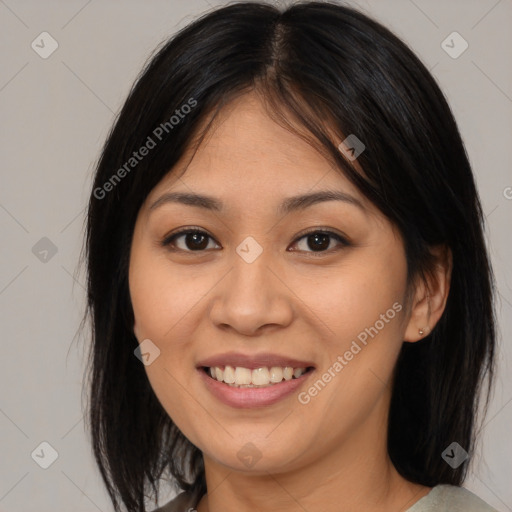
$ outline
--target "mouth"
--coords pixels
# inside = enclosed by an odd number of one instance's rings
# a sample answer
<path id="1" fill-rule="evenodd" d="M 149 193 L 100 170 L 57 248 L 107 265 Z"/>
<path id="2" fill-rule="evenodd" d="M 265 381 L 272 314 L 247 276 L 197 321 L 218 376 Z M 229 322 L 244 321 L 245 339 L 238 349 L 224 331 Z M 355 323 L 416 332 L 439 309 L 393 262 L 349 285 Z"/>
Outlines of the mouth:
<path id="1" fill-rule="evenodd" d="M 252 369 L 240 366 L 235 366 L 225 365 L 223 366 L 202 366 L 201 369 L 210 379 L 234 388 L 266 388 L 278 385 L 284 382 L 300 379 L 304 375 L 308 374 L 314 370 L 313 366 L 298 367 L 286 366 L 264 366 Z"/>
<path id="2" fill-rule="evenodd" d="M 209 367 L 202 366 L 196 369 L 207 390 L 218 400 L 229 407 L 247 409 L 258 409 L 276 404 L 298 392 L 316 371 L 313 366 L 304 367 L 259 367 L 251 369 L 244 367 L 233 367 L 228 365 Z"/>
<path id="3" fill-rule="evenodd" d="M 219 401 L 231 407 L 244 409 L 270 406 L 298 392 L 299 388 L 303 387 L 315 372 L 315 367 L 312 361 L 295 359 L 284 355 L 271 353 L 261 353 L 252 355 L 235 352 L 229 352 L 209 357 L 198 362 L 196 368 L 198 374 L 209 393 Z"/>

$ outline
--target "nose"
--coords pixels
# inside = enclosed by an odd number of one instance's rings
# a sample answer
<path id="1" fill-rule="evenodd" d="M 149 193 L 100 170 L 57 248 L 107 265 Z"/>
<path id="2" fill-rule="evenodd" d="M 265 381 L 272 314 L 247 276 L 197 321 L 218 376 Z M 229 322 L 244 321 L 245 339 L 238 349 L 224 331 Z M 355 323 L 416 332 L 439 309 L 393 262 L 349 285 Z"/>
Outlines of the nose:
<path id="1" fill-rule="evenodd" d="M 256 260 L 250 263 L 235 254 L 233 259 L 234 263 L 231 270 L 215 289 L 213 297 L 213 303 L 210 310 L 210 319 L 217 328 L 227 331 L 231 330 L 237 333 L 247 336 L 256 336 L 266 332 L 288 326 L 293 318 L 293 294 L 283 281 L 279 274 L 278 266 L 272 263 L 264 252 Z"/>

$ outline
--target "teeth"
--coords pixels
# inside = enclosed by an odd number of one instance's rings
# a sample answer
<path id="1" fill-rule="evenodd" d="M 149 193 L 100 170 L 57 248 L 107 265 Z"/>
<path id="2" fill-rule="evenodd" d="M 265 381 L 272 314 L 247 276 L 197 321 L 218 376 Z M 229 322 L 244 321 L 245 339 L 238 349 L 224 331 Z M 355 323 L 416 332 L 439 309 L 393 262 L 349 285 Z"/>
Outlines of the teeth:
<path id="1" fill-rule="evenodd" d="M 246 384 L 251 384 L 252 374 L 251 370 L 244 368 L 240 367 L 236 367 L 235 372 L 235 384 L 239 385 Z"/>
<path id="2" fill-rule="evenodd" d="M 212 367 L 208 369 L 208 373 L 215 379 L 235 387 L 263 387 L 282 382 L 284 378 L 287 381 L 293 378 L 298 378 L 306 372 L 306 368 L 278 367 L 261 367 L 253 370 L 242 367 L 225 366 L 223 370 L 221 367 Z"/>
<path id="3" fill-rule="evenodd" d="M 235 383 L 235 370 L 230 366 L 226 366 L 224 370 L 223 381 L 226 383 L 231 384 Z"/>
<path id="4" fill-rule="evenodd" d="M 301 368 L 297 368 L 293 370 L 293 376 L 296 378 L 300 377 L 302 374 L 303 373 Z"/>
<path id="5" fill-rule="evenodd" d="M 224 371 L 221 369 L 217 367 L 214 367 L 215 375 L 216 376 L 211 376 L 217 379 L 215 380 L 222 381 L 224 376 Z"/>
<path id="6" fill-rule="evenodd" d="M 255 385 L 268 385 L 270 381 L 270 377 L 268 368 L 264 367 L 263 368 L 253 369 L 251 375 L 252 379 L 251 383 Z"/>
<path id="7" fill-rule="evenodd" d="M 281 382 L 283 378 L 283 369 L 280 367 L 272 367 L 270 370 L 270 382 L 275 383 Z"/>

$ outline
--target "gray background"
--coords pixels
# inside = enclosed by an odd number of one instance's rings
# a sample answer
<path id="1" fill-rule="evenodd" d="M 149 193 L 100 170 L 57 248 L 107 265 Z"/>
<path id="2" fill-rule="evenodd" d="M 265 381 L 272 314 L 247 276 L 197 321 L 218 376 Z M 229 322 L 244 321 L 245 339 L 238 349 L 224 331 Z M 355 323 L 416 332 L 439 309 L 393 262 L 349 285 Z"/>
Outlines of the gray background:
<path id="1" fill-rule="evenodd" d="M 0 0 L 1 67 L 0 74 L 1 157 L 0 226 L 2 237 L 0 277 L 0 311 L 2 338 L 0 365 L 0 511 L 19 512 L 62 510 L 110 512 L 111 508 L 94 463 L 84 428 L 81 391 L 84 362 L 83 340 L 74 340 L 84 305 L 84 273 L 76 270 L 82 237 L 84 211 L 95 161 L 113 120 L 148 55 L 164 39 L 208 9 L 222 4 L 213 0 L 133 1 L 30 1 Z M 500 511 L 512 510 L 512 449 L 509 430 L 512 423 L 511 335 L 512 291 L 510 222 L 512 218 L 511 128 L 512 98 L 512 0 L 434 1 L 420 0 L 350 1 L 385 24 L 413 48 L 437 79 L 452 106 L 474 168 L 488 224 L 488 238 L 500 292 L 498 308 L 501 333 L 498 381 L 472 472 L 465 485 Z M 452 58 L 440 44 L 455 30 L 470 44 L 458 58 Z M 47 51 L 51 43 L 38 37 L 45 30 L 58 42 L 58 49 L 45 60 L 30 46 L 34 40 Z M 50 449 L 39 444 L 46 440 L 59 454 L 48 470 L 38 465 L 50 461 Z M 461 48 L 460 41 L 447 39 L 453 51 Z"/>

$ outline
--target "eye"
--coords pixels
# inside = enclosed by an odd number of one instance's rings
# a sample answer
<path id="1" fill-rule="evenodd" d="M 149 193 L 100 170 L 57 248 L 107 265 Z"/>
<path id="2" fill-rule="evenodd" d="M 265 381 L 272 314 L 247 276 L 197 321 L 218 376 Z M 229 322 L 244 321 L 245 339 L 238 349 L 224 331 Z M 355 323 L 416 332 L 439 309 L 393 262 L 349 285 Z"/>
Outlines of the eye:
<path id="1" fill-rule="evenodd" d="M 300 251 L 311 252 L 315 256 L 317 255 L 313 253 L 323 253 L 335 251 L 345 247 L 350 246 L 350 243 L 342 236 L 337 233 L 330 231 L 317 229 L 311 230 L 298 238 L 293 244 L 297 244 L 304 240 L 302 243 L 302 248 L 299 248 Z M 338 247 L 332 248 L 331 243 L 333 239 L 338 242 Z M 312 251 L 308 251 L 309 248 Z"/>
<path id="2" fill-rule="evenodd" d="M 213 239 L 209 234 L 202 230 L 188 228 L 169 235 L 162 241 L 162 246 L 168 247 L 172 250 L 178 250 L 186 252 L 200 252 L 206 249 L 211 249 L 208 239 L 213 240 Z M 182 238 L 182 245 L 176 242 Z"/>
<path id="3" fill-rule="evenodd" d="M 331 231 L 316 228 L 305 233 L 295 240 L 294 245 L 300 245 L 301 240 L 304 240 L 298 250 L 302 252 L 311 252 L 315 257 L 317 253 L 332 252 L 351 245 L 344 237 L 337 233 Z M 210 241 L 215 241 L 207 232 L 197 228 L 187 228 L 174 233 L 169 234 L 161 243 L 162 246 L 175 250 L 186 252 L 202 252 L 207 249 L 215 248 L 210 245 Z M 332 246 L 333 239 L 338 243 L 338 248 Z M 298 249 L 292 249 L 293 252 Z"/>

